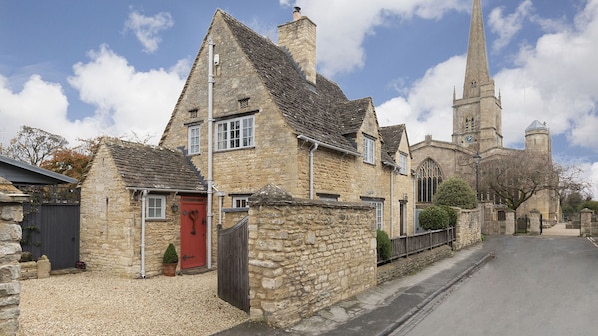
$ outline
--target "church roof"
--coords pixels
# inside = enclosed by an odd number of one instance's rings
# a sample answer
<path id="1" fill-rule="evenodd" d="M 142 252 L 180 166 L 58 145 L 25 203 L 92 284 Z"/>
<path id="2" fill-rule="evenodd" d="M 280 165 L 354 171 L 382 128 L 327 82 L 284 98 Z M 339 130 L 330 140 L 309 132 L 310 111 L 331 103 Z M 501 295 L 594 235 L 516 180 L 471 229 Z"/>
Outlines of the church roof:
<path id="1" fill-rule="evenodd" d="M 152 189 L 195 192 L 206 192 L 206 186 L 201 175 L 188 159 L 182 152 L 169 149 L 163 147 L 147 145 L 115 139 L 105 138 L 104 142 L 114 161 L 117 169 L 124 183 L 126 188 Z"/>
<path id="2" fill-rule="evenodd" d="M 219 10 L 237 42 L 253 65 L 278 106 L 287 122 L 297 135 L 303 135 L 321 142 L 356 154 L 356 149 L 349 139 L 342 135 L 354 132 L 362 124 L 365 111 L 365 100 L 349 101 L 337 84 L 318 74 L 315 88 L 307 84 L 304 76 L 289 54 L 282 48 L 255 32 L 226 13 Z"/>
<path id="3" fill-rule="evenodd" d="M 525 130 L 526 132 L 530 131 L 539 130 L 548 130 L 548 128 L 546 125 L 546 123 L 541 123 L 540 121 L 536 120 L 535 119 Z"/>

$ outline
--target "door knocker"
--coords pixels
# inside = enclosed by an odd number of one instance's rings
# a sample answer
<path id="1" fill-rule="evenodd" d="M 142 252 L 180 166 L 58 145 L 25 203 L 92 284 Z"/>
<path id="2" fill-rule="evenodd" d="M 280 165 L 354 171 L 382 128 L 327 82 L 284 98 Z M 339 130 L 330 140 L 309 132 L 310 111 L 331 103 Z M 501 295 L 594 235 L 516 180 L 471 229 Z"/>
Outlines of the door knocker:
<path id="1" fill-rule="evenodd" d="M 194 235 L 196 234 L 196 221 L 198 217 L 199 212 L 197 210 L 193 210 L 189 212 L 189 218 L 191 219 L 192 223 L 192 229 L 191 234 Z"/>

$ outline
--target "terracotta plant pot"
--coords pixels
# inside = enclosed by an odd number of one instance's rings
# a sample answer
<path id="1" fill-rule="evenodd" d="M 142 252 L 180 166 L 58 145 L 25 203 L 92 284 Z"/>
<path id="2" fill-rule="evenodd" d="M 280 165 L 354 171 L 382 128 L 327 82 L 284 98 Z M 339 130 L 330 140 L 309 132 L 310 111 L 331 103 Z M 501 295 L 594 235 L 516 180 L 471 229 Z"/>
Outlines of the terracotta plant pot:
<path id="1" fill-rule="evenodd" d="M 178 263 L 171 263 L 169 264 L 163 264 L 163 274 L 166 276 L 170 276 L 174 277 L 176 274 L 176 268 Z"/>

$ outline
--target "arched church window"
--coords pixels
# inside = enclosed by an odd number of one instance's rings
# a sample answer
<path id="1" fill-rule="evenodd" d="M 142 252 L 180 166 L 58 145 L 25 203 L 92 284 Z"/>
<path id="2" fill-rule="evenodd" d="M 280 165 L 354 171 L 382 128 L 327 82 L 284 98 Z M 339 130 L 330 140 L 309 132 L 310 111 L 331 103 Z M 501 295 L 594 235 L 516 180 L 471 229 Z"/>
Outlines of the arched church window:
<path id="1" fill-rule="evenodd" d="M 472 117 L 470 121 L 471 130 L 475 130 L 476 125 L 475 124 L 475 119 Z"/>
<path id="2" fill-rule="evenodd" d="M 439 166 L 435 161 L 431 159 L 426 159 L 420 166 L 418 170 L 417 177 L 417 201 L 420 203 L 431 203 L 433 195 L 436 193 L 438 186 L 442 181 L 443 179 L 441 170 Z"/>

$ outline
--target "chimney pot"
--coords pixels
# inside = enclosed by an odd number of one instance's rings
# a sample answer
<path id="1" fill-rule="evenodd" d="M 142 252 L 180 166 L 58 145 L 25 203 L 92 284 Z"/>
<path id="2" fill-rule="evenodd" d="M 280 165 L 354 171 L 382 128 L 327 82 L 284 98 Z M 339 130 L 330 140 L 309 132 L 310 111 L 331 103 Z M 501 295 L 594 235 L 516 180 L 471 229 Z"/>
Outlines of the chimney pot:
<path id="1" fill-rule="evenodd" d="M 299 7 L 294 7 L 293 16 L 293 21 L 297 21 L 298 20 L 302 17 L 301 12 L 301 8 Z"/>

